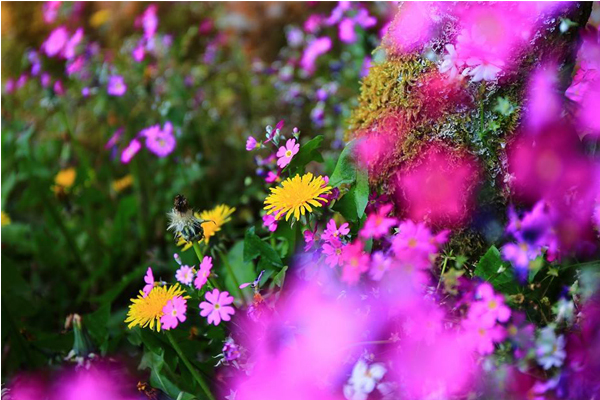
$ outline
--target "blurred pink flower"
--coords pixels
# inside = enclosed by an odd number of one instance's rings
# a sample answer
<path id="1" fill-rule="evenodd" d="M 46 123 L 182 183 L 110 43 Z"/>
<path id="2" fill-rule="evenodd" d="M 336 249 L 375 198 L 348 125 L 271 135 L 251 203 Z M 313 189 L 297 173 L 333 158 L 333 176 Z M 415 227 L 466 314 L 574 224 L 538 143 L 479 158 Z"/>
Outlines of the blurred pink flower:
<path id="1" fill-rule="evenodd" d="M 380 251 L 378 251 L 374 253 L 373 252 L 370 267 L 369 274 L 372 279 L 376 281 L 380 281 L 385 273 L 391 268 L 392 264 L 392 258 L 386 255 Z"/>
<path id="2" fill-rule="evenodd" d="M 528 133 L 537 135 L 544 126 L 553 122 L 562 114 L 562 103 L 560 98 L 557 94 L 557 76 L 558 70 L 556 66 L 552 64 L 546 64 L 533 73 L 528 85 L 527 92 L 527 99 L 524 107 L 526 111 L 525 118 L 528 128 Z"/>
<path id="3" fill-rule="evenodd" d="M 172 300 L 169 300 L 162 310 L 164 314 L 162 316 L 160 321 L 162 329 L 168 330 L 176 328 L 179 323 L 183 323 L 186 319 L 187 301 L 183 297 L 179 296 L 175 296 Z"/>
<path id="4" fill-rule="evenodd" d="M 199 267 L 199 270 L 194 281 L 194 285 L 199 291 L 206 283 L 210 275 L 213 265 L 212 261 L 212 257 L 208 256 L 205 256 L 202 261 Z"/>
<path id="5" fill-rule="evenodd" d="M 146 137 L 146 147 L 153 153 L 159 157 L 165 157 L 172 153 L 176 145 L 176 140 L 173 134 L 173 128 L 171 122 L 166 122 L 161 130 L 158 124 L 144 130 L 141 134 Z"/>
<path id="6" fill-rule="evenodd" d="M 201 310 L 200 315 L 207 318 L 209 324 L 213 323 L 215 326 L 220 324 L 221 320 L 228 321 L 231 319 L 231 315 L 235 314 L 234 308 L 228 305 L 233 303 L 234 299 L 227 291 L 220 292 L 217 288 L 210 292 L 206 292 L 205 297 L 206 301 L 201 302 L 199 306 Z"/>
<path id="7" fill-rule="evenodd" d="M 275 214 L 265 214 L 267 215 L 263 215 L 262 220 L 263 218 L 263 226 L 269 230 L 271 232 L 273 232 L 277 230 L 278 224 L 277 220 L 274 215 Z"/>
<path id="8" fill-rule="evenodd" d="M 249 136 L 246 142 L 246 149 L 247 151 L 251 151 L 256 149 L 260 146 L 259 144 L 253 136 Z"/>
<path id="9" fill-rule="evenodd" d="M 144 59 L 145 54 L 145 50 L 144 46 L 142 42 L 140 42 L 132 51 L 132 56 L 134 60 L 135 61 L 139 63 L 140 62 Z"/>
<path id="10" fill-rule="evenodd" d="M 311 14 L 306 20 L 304 24 L 304 30 L 308 33 L 314 33 L 319 29 L 323 22 L 321 15 L 315 14 Z"/>
<path id="11" fill-rule="evenodd" d="M 306 252 L 311 249 L 315 242 L 315 240 L 319 240 L 318 239 L 315 232 L 310 230 L 311 229 L 308 229 L 303 232 L 303 235 L 305 243 L 304 251 Z"/>
<path id="12" fill-rule="evenodd" d="M 43 11 L 44 21 L 49 24 L 50 24 L 54 22 L 58 15 L 58 11 L 60 7 L 61 3 L 61 1 L 46 1 L 43 5 Z"/>
<path id="13" fill-rule="evenodd" d="M 84 33 L 83 28 L 78 28 L 76 31 L 66 43 L 62 52 L 62 56 L 67 59 L 71 59 L 75 56 L 75 52 L 76 48 L 82 40 Z"/>
<path id="14" fill-rule="evenodd" d="M 279 178 L 279 174 L 272 171 L 269 171 L 266 176 L 265 181 L 267 183 L 271 183 L 276 182 Z"/>
<path id="15" fill-rule="evenodd" d="M 324 231 L 321 237 L 324 240 L 328 242 L 339 242 L 341 236 L 348 235 L 350 231 L 348 223 L 344 223 L 338 228 L 334 219 L 330 219 L 325 230 Z"/>
<path id="16" fill-rule="evenodd" d="M 137 154 L 141 148 L 141 144 L 139 140 L 134 138 L 122 152 L 121 155 L 121 161 L 124 165 L 125 164 L 129 163 L 133 157 Z"/>
<path id="17" fill-rule="evenodd" d="M 372 237 L 376 239 L 388 234 L 391 227 L 395 225 L 398 221 L 394 218 L 389 218 L 388 215 L 393 207 L 391 204 L 387 204 L 378 209 L 376 213 L 369 214 L 359 235 L 364 238 L 368 238 Z"/>
<path id="18" fill-rule="evenodd" d="M 353 20 L 349 18 L 343 18 L 339 25 L 339 37 L 342 42 L 347 43 L 353 43 L 357 40 L 357 36 L 355 30 L 355 24 Z"/>
<path id="19" fill-rule="evenodd" d="M 324 262 L 332 268 L 333 268 L 341 264 L 341 259 L 344 246 L 343 246 L 341 242 L 337 241 L 332 241 L 334 242 L 324 243 L 322 247 L 323 255 L 324 253 L 326 257 Z"/>
<path id="20" fill-rule="evenodd" d="M 114 96 L 121 96 L 127 91 L 127 86 L 124 81 L 123 77 L 119 75 L 113 75 L 109 77 L 107 91 L 108 94 Z"/>
<path id="21" fill-rule="evenodd" d="M 281 169 L 288 165 L 291 161 L 294 155 L 299 152 L 300 145 L 296 141 L 296 140 L 292 138 L 287 140 L 286 145 L 280 147 L 277 153 L 278 161 L 277 159 L 277 164 Z"/>
<path id="22" fill-rule="evenodd" d="M 63 49 L 68 40 L 68 32 L 65 26 L 60 26 L 53 30 L 50 34 L 46 40 L 42 45 L 42 48 L 48 57 L 53 57 L 59 54 Z"/>
<path id="23" fill-rule="evenodd" d="M 462 325 L 465 330 L 465 336 L 468 337 L 475 348 L 481 355 L 485 355 L 493 353 L 494 349 L 494 344 L 502 341 L 506 336 L 506 331 L 502 326 L 495 324 L 473 316 L 463 320 Z"/>
<path id="24" fill-rule="evenodd" d="M 495 324 L 497 322 L 507 322 L 511 314 L 510 308 L 505 305 L 503 296 L 495 294 L 491 284 L 484 282 L 478 286 L 476 294 L 481 299 L 472 303 L 469 312 L 469 318 L 480 318 L 484 324 L 491 325 Z"/>
<path id="25" fill-rule="evenodd" d="M 359 282 L 361 274 L 369 270 L 370 263 L 369 262 L 369 257 L 363 250 L 363 243 L 359 240 L 343 247 L 341 258 L 342 264 L 342 273 L 341 280 L 346 283 L 353 285 Z"/>
<path id="26" fill-rule="evenodd" d="M 305 49 L 300 62 L 301 68 L 309 74 L 312 75 L 316 68 L 315 64 L 318 57 L 326 53 L 331 49 L 332 43 L 330 37 L 321 37 L 315 39 L 311 41 Z"/>
<path id="27" fill-rule="evenodd" d="M 426 269 L 430 267 L 433 260 L 437 255 L 439 246 L 447 241 L 448 231 L 443 231 L 434 236 L 431 232 L 429 228 L 422 223 L 415 223 L 411 220 L 407 220 L 399 225 L 398 232 L 392 239 L 392 248 L 396 258 L 403 264 L 411 265 L 416 268 L 421 269 Z"/>
<path id="28" fill-rule="evenodd" d="M 194 279 L 194 274 L 193 270 L 190 266 L 184 265 L 182 265 L 176 272 L 175 278 L 181 283 L 185 285 L 189 285 L 191 284 L 193 279 Z"/>
<path id="29" fill-rule="evenodd" d="M 144 295 L 145 298 L 155 286 L 155 282 L 151 268 L 149 267 L 146 274 L 144 278 L 144 281 L 146 284 L 143 289 Z"/>
<path id="30" fill-rule="evenodd" d="M 58 95 L 60 96 L 64 95 L 65 92 L 64 87 L 61 80 L 58 80 L 54 83 L 53 88 L 54 92 Z"/>
<path id="31" fill-rule="evenodd" d="M 432 6 L 436 3 L 428 2 L 405 2 L 401 6 L 391 22 L 383 39 L 383 43 L 393 54 L 403 54 L 415 51 L 425 45 L 425 43 L 431 39 L 434 26 L 434 22 L 433 18 L 435 14 L 432 10 Z"/>

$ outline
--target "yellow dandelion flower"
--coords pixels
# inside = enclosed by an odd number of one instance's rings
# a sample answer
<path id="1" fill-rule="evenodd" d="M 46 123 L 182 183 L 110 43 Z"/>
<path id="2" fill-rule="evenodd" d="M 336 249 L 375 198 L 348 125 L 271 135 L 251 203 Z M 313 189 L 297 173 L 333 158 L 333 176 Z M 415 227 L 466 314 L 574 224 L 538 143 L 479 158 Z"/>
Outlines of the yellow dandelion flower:
<path id="1" fill-rule="evenodd" d="M 131 186 L 133 182 L 133 178 L 131 174 L 129 174 L 122 178 L 117 180 L 113 181 L 112 185 L 113 189 L 117 192 L 120 192 Z"/>
<path id="2" fill-rule="evenodd" d="M 76 169 L 71 167 L 60 171 L 55 177 L 55 184 L 60 187 L 67 189 L 71 187 L 74 183 L 76 178 Z"/>
<path id="3" fill-rule="evenodd" d="M 281 186 L 271 188 L 271 194 L 266 197 L 264 204 L 268 214 L 275 213 L 278 220 L 282 215 L 286 215 L 286 222 L 293 215 L 296 219 L 308 212 L 313 212 L 312 207 L 320 207 L 327 201 L 323 196 L 331 191 L 331 187 L 326 185 L 325 181 L 322 176 L 314 177 L 312 173 L 308 173 L 302 176 L 297 175 L 282 182 Z"/>
<path id="4" fill-rule="evenodd" d="M 9 225 L 11 223 L 11 219 L 9 215 L 3 211 L 1 211 L 1 226 Z"/>
<path id="5" fill-rule="evenodd" d="M 145 298 L 144 293 L 142 290 L 136 299 L 131 299 L 132 304 L 129 307 L 125 323 L 128 323 L 128 328 L 130 329 L 135 326 L 139 326 L 143 328 L 149 326 L 153 331 L 156 323 L 156 330 L 160 332 L 161 328 L 160 318 L 163 316 L 163 309 L 167 302 L 175 297 L 184 295 L 185 291 L 177 284 L 169 287 L 163 286 L 155 286 Z M 189 296 L 182 296 L 185 298 L 189 298 Z"/>
<path id="6" fill-rule="evenodd" d="M 231 216 L 236 209 L 222 203 L 211 210 L 202 211 L 199 215 L 196 212 L 196 217 L 207 222 L 202 222 L 202 226 L 204 234 L 204 240 L 207 245 L 211 236 L 212 237 L 220 230 L 223 225 L 231 220 Z"/>

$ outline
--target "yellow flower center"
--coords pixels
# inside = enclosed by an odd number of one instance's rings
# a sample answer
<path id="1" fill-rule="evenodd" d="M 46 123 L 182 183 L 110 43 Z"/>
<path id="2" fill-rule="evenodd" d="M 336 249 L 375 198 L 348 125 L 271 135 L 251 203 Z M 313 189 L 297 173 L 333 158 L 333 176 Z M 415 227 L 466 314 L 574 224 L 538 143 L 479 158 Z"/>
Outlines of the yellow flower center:
<path id="1" fill-rule="evenodd" d="M 489 309 L 493 310 L 493 309 L 497 308 L 498 305 L 496 301 L 494 300 L 493 300 L 488 303 L 488 305 Z"/>
<path id="2" fill-rule="evenodd" d="M 292 156 L 292 152 L 289 150 L 287 150 L 285 154 L 285 157 L 290 157 Z"/>
<path id="3" fill-rule="evenodd" d="M 417 240 L 414 238 L 412 238 L 408 240 L 408 246 L 411 248 L 413 248 L 417 246 Z"/>

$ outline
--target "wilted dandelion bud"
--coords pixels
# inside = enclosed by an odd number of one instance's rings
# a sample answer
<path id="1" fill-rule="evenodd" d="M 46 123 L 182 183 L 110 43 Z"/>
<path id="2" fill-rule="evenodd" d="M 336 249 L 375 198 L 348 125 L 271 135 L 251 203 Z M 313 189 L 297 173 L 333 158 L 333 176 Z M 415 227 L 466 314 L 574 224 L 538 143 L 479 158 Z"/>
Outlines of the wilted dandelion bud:
<path id="1" fill-rule="evenodd" d="M 174 208 L 168 213 L 169 223 L 168 229 L 173 231 L 176 239 L 182 238 L 188 242 L 194 242 L 202 239 L 203 235 L 203 230 L 201 224 L 204 221 L 196 217 L 193 211 L 189 206 L 185 196 L 178 194 L 174 200 Z"/>

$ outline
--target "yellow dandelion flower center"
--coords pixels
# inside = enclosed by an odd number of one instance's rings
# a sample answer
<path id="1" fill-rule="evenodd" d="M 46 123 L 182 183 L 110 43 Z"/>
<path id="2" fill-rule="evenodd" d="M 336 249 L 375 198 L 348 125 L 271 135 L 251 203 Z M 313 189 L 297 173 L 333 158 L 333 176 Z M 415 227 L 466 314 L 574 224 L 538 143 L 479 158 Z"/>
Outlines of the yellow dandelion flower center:
<path id="1" fill-rule="evenodd" d="M 271 188 L 271 193 L 265 200 L 265 209 L 269 215 L 277 210 L 276 218 L 279 219 L 282 215 L 286 215 L 286 221 L 293 215 L 297 220 L 307 212 L 312 212 L 312 207 L 320 207 L 327 201 L 323 196 L 331 191 L 331 187 L 326 185 L 324 179 L 320 176 L 314 177 L 312 173 L 308 173 L 302 176 L 297 175 L 282 182 L 281 186 L 275 188 Z"/>
<path id="2" fill-rule="evenodd" d="M 132 304 L 129 306 L 129 310 L 125 321 L 130 329 L 135 326 L 139 326 L 143 328 L 149 326 L 153 331 L 156 323 L 156 330 L 160 332 L 161 326 L 160 319 L 164 314 L 163 309 L 167 302 L 178 296 L 184 295 L 185 291 L 177 284 L 169 287 L 163 286 L 155 286 L 145 298 L 142 290 L 136 299 L 131 299 Z"/>
<path id="3" fill-rule="evenodd" d="M 197 218 L 207 221 L 201 224 L 204 232 L 204 240 L 207 245 L 211 236 L 212 237 L 220 230 L 223 225 L 231 220 L 231 216 L 236 209 L 224 204 L 222 204 L 215 207 L 214 209 L 201 212 L 200 214 L 196 214 Z"/>

